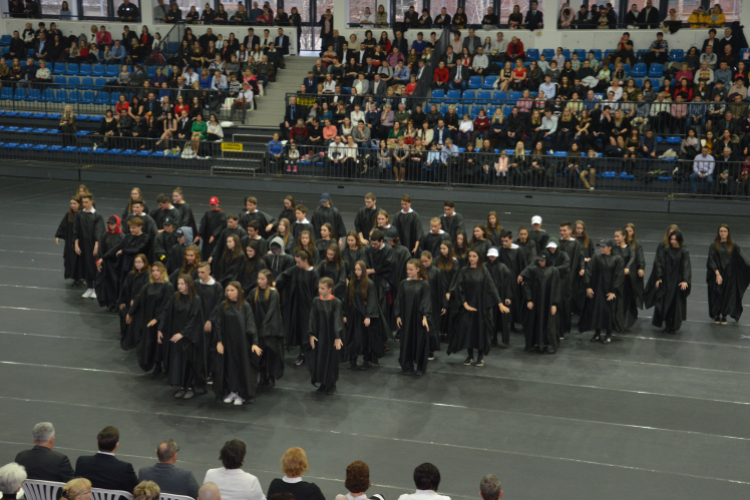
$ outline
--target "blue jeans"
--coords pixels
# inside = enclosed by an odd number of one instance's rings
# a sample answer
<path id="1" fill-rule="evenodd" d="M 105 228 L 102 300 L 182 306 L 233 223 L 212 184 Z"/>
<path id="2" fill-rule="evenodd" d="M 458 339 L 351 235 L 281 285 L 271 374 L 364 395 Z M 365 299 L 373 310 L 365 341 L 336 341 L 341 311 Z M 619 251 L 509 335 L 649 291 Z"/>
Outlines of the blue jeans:
<path id="1" fill-rule="evenodd" d="M 694 172 L 689 176 L 691 187 L 692 192 L 694 195 L 697 191 L 697 183 L 700 179 L 698 173 Z M 713 179 L 713 175 L 708 175 L 704 180 L 707 184 L 708 189 L 708 193 L 712 192 Z"/>
<path id="2" fill-rule="evenodd" d="M 468 82 L 466 79 L 462 79 L 460 83 L 456 84 L 455 80 L 451 80 L 449 84 L 450 89 L 455 90 L 466 90 L 468 87 Z"/>

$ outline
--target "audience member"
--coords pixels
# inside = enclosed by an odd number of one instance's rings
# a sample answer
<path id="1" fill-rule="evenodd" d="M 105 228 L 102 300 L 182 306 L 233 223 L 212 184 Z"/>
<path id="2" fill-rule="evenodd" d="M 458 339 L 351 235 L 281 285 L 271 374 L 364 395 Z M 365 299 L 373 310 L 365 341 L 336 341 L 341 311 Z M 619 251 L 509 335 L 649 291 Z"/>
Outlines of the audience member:
<path id="1" fill-rule="evenodd" d="M 131 464 L 115 458 L 115 453 L 119 446 L 119 430 L 112 426 L 106 426 L 97 436 L 98 452 L 92 456 L 80 456 L 77 461 L 75 475 L 90 480 L 94 488 L 132 492 L 139 481 Z"/>
<path id="2" fill-rule="evenodd" d="M 222 500 L 267 500 L 257 478 L 241 469 L 246 455 L 246 444 L 238 439 L 234 439 L 226 442 L 220 451 L 219 458 L 223 467 L 207 470 L 203 483 L 214 483 L 220 490 Z"/>
<path id="3" fill-rule="evenodd" d="M 55 430 L 53 425 L 47 421 L 35 425 L 32 431 L 32 439 L 34 446 L 31 450 L 19 452 L 14 461 L 24 467 L 27 473 L 28 479 L 61 482 L 67 482 L 76 477 L 70 463 L 68 457 L 53 450 L 55 439 Z"/>
<path id="4" fill-rule="evenodd" d="M 314 483 L 302 481 L 302 473 L 309 471 L 309 463 L 306 455 L 303 449 L 294 447 L 287 450 L 281 458 L 281 469 L 285 476 L 280 479 L 274 479 L 271 483 L 268 490 L 268 497 L 280 493 L 290 493 L 294 496 L 295 500 L 325 500 L 325 497 L 318 486 Z"/>
<path id="5" fill-rule="evenodd" d="M 196 499 L 198 495 L 199 486 L 192 472 L 175 466 L 178 456 L 179 448 L 174 440 L 169 439 L 160 443 L 156 451 L 158 461 L 155 465 L 141 468 L 138 474 L 139 481 L 152 481 L 157 484 L 162 492 L 171 494 L 187 496 Z"/>

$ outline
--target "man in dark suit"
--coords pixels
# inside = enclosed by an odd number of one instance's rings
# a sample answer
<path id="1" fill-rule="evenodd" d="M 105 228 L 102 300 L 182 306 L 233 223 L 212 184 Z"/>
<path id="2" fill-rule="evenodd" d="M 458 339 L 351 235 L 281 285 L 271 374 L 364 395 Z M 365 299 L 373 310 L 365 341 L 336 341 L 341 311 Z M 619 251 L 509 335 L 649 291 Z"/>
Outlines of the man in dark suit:
<path id="1" fill-rule="evenodd" d="M 313 76 L 313 72 L 309 70 L 307 78 L 304 79 L 303 83 L 305 87 L 305 92 L 308 93 L 313 94 L 317 93 L 317 86 L 318 80 Z"/>
<path id="2" fill-rule="evenodd" d="M 177 459 L 179 448 L 174 440 L 168 439 L 159 444 L 156 453 L 159 462 L 152 466 L 141 468 L 138 475 L 139 481 L 153 481 L 158 485 L 162 493 L 187 496 L 196 499 L 198 498 L 199 485 L 192 472 L 175 467 L 175 463 Z"/>
<path id="3" fill-rule="evenodd" d="M 307 119 L 307 111 L 305 107 L 300 105 L 296 102 L 296 97 L 293 96 L 289 98 L 289 102 L 284 117 L 284 121 L 280 125 L 280 137 L 284 139 L 288 138 L 289 129 L 294 126 L 299 118 Z"/>
<path id="4" fill-rule="evenodd" d="M 20 37 L 19 33 L 16 29 L 13 34 L 13 37 L 10 42 L 8 55 L 9 59 L 16 58 L 22 59 L 26 56 L 27 52 L 24 41 Z"/>
<path id="5" fill-rule="evenodd" d="M 392 47 L 394 46 L 398 47 L 400 53 L 406 57 L 409 53 L 409 45 L 407 40 L 403 37 L 403 33 L 401 31 L 397 31 L 395 37 L 395 38 L 392 42 Z"/>
<path id="6" fill-rule="evenodd" d="M 132 464 L 117 459 L 114 454 L 119 446 L 119 430 L 111 425 L 103 429 L 97 436 L 98 453 L 92 456 L 80 456 L 76 462 L 75 477 L 83 477 L 91 481 L 93 488 L 131 492 L 139 482 Z"/>
<path id="7" fill-rule="evenodd" d="M 645 29 L 654 29 L 658 28 L 660 20 L 659 10 L 653 6 L 652 0 L 646 0 L 646 6 L 638 13 L 637 22 L 638 26 Z"/>
<path id="8" fill-rule="evenodd" d="M 538 2 L 532 1 L 530 5 L 530 8 L 526 15 L 524 22 L 524 26 L 528 29 L 533 31 L 539 29 L 543 29 L 543 16 L 542 12 L 538 10 Z"/>
<path id="9" fill-rule="evenodd" d="M 283 28 L 278 28 L 278 35 L 274 42 L 276 50 L 280 52 L 282 56 L 289 55 L 289 46 L 290 42 L 288 36 L 284 34 Z"/>
<path id="10" fill-rule="evenodd" d="M 247 51 L 250 52 L 253 50 L 256 44 L 260 45 L 260 38 L 254 34 L 254 29 L 249 27 L 248 31 L 248 35 L 244 39 L 243 43 Z"/>
<path id="11" fill-rule="evenodd" d="M 19 452 L 15 458 L 15 462 L 25 467 L 28 480 L 35 480 L 52 481 L 65 483 L 76 477 L 67 456 L 52 450 L 55 439 L 55 431 L 53 425 L 47 421 L 35 425 L 32 431 L 32 437 L 34 445 L 32 449 Z"/>

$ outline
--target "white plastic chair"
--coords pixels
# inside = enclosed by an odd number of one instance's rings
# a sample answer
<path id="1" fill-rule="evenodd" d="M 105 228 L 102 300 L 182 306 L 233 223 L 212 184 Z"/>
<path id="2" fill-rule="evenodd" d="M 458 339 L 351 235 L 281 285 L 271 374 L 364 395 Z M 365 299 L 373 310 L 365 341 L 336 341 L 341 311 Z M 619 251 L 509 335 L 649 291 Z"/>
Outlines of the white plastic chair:
<path id="1" fill-rule="evenodd" d="M 161 493 L 160 498 L 160 500 L 193 500 L 191 497 L 180 495 L 164 493 Z"/>
<path id="2" fill-rule="evenodd" d="M 92 488 L 92 500 L 132 500 L 132 494 L 128 492 L 124 491 L 116 490 L 108 490 L 102 489 Z"/>
<path id="3" fill-rule="evenodd" d="M 27 480 L 22 483 L 22 488 L 24 492 L 24 497 L 29 500 L 57 500 L 58 492 L 66 484 L 58 482 L 34 480 Z"/>

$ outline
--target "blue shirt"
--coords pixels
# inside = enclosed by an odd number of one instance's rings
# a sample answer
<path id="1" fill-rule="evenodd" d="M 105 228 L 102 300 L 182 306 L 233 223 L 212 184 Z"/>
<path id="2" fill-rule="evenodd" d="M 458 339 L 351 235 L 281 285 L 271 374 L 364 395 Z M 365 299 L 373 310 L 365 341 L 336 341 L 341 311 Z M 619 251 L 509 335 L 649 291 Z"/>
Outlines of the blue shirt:
<path id="1" fill-rule="evenodd" d="M 419 42 L 418 40 L 415 40 L 412 45 L 412 48 L 416 49 L 417 54 L 421 54 L 424 50 L 427 44 L 427 42 L 423 40 L 424 41 Z"/>
<path id="2" fill-rule="evenodd" d="M 111 48 L 111 52 L 114 58 L 120 59 L 124 59 L 126 56 L 126 51 L 125 49 L 121 44 L 119 48 L 118 48 L 114 46 Z"/>
<path id="3" fill-rule="evenodd" d="M 394 71 L 394 75 L 395 79 L 400 80 L 404 80 L 408 81 L 410 78 L 410 71 L 408 67 L 404 66 L 400 71 L 397 67 Z"/>
<path id="4" fill-rule="evenodd" d="M 597 105 L 600 104 L 600 100 L 596 98 L 592 99 L 594 100 L 585 99 L 583 103 L 587 110 L 590 111 L 594 110 Z"/>
<path id="5" fill-rule="evenodd" d="M 281 142 L 272 140 L 268 142 L 268 148 L 270 154 L 277 155 L 283 154 L 283 146 Z"/>

